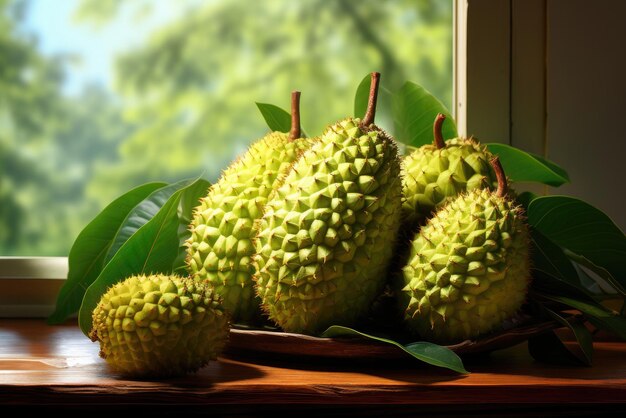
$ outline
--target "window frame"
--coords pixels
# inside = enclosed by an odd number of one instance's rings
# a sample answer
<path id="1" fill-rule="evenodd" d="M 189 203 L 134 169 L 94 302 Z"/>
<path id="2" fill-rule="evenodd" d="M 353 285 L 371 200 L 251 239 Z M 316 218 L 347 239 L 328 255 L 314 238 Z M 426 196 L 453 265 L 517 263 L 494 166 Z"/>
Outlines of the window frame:
<path id="1" fill-rule="evenodd" d="M 486 141 L 507 143 L 542 154 L 545 147 L 545 74 L 545 26 L 546 0 L 453 0 L 453 112 L 460 136 L 473 134 Z M 17 317 L 46 317 L 53 312 L 58 292 L 64 283 L 68 273 L 68 257 L 0 257 L 0 318 Z M 534 36 L 522 36 L 512 39 L 516 33 L 538 16 L 544 19 L 544 31 Z M 512 71 L 517 60 L 531 63 L 524 67 L 536 70 L 519 72 Z M 518 134 L 512 123 L 513 115 L 524 121 L 515 125 L 532 131 Z M 519 143 L 518 138 L 535 138 L 533 143 Z M 529 85 L 538 87 L 528 90 Z"/>
<path id="2" fill-rule="evenodd" d="M 28 318 L 39 318 L 49 316 L 54 310 L 57 294 L 65 282 L 68 270 L 67 263 L 67 257 L 0 257 L 0 318 L 11 318 L 15 317 Z"/>

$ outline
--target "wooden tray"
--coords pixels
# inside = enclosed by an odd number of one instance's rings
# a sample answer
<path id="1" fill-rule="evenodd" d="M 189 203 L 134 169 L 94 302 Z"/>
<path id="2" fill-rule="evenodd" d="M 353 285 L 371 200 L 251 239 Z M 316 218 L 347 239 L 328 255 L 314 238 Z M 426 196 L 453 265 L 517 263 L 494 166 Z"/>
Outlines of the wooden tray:
<path id="1" fill-rule="evenodd" d="M 225 354 L 251 356 L 262 354 L 268 355 L 331 358 L 362 359 L 384 358 L 395 359 L 407 356 L 403 351 L 391 345 L 364 338 L 354 337 L 324 338 L 279 331 L 236 329 L 232 328 L 230 332 L 230 340 Z M 509 347 L 516 345 L 535 335 L 560 327 L 556 321 L 547 321 L 522 325 L 489 335 L 474 341 L 468 340 L 448 347 L 459 355 L 468 354 L 484 353 Z"/>

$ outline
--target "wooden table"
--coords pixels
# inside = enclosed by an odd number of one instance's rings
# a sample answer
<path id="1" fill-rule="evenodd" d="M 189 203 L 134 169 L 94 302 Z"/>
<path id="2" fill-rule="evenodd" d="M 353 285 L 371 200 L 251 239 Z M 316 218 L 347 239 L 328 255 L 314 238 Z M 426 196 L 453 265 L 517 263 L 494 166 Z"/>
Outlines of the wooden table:
<path id="1" fill-rule="evenodd" d="M 275 414 L 275 410 L 287 410 L 294 413 L 316 412 L 331 416 L 353 412 L 359 416 L 380 416 L 392 411 L 397 415 L 418 416 L 442 416 L 486 414 L 516 416 L 539 413 L 553 416 L 610 413 L 615 410 L 626 411 L 626 343 L 612 342 L 595 343 L 594 367 L 555 366 L 537 363 L 528 355 L 525 343 L 465 362 L 472 374 L 460 375 L 410 360 L 389 364 L 383 360 L 365 363 L 316 361 L 299 362 L 270 359 L 221 358 L 195 374 L 183 378 L 157 381 L 131 381 L 117 377 L 98 356 L 98 345 L 89 341 L 75 325 L 48 326 L 41 320 L 0 320 L 0 411 L 36 409 L 45 406 L 55 406 L 78 412 L 96 405 L 103 409 L 124 406 L 125 411 L 136 408 L 156 414 L 164 412 L 203 411 L 210 415 L 217 413 L 240 414 L 262 413 Z"/>

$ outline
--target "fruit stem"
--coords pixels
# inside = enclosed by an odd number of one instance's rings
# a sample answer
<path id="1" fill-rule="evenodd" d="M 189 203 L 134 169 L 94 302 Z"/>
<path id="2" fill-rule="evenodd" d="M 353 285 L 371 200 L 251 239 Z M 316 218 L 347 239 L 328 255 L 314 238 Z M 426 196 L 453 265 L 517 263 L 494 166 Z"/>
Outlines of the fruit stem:
<path id="1" fill-rule="evenodd" d="M 445 142 L 443 138 L 442 127 L 446 117 L 443 113 L 438 113 L 435 119 L 433 126 L 434 143 L 437 148 L 441 149 L 445 147 Z"/>
<path id="2" fill-rule="evenodd" d="M 291 129 L 289 135 L 289 139 L 292 141 L 301 137 L 300 111 L 300 91 L 293 91 L 291 95 Z"/>
<path id="3" fill-rule="evenodd" d="M 503 197 L 507 194 L 508 190 L 508 186 L 506 177 L 502 166 L 498 157 L 497 156 L 490 160 L 491 165 L 495 172 L 498 184 L 498 187 L 496 192 L 496 196 Z"/>
<path id="4" fill-rule="evenodd" d="M 378 92 L 380 77 L 380 72 L 372 72 L 371 75 L 370 89 L 368 103 L 366 113 L 361 123 L 364 126 L 368 126 L 374 123 L 377 101 Z"/>

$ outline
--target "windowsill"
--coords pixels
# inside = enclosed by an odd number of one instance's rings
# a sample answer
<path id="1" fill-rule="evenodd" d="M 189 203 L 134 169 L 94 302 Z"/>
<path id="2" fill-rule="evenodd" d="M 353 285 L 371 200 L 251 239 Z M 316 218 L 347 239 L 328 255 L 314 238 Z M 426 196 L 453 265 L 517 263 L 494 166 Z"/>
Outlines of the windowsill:
<path id="1" fill-rule="evenodd" d="M 66 257 L 0 257 L 0 318 L 13 317 L 41 318 L 46 317 L 53 312 L 58 294 L 66 279 L 68 270 Z"/>
<path id="2" fill-rule="evenodd" d="M 536 413 L 542 411 L 598 412 L 597 403 L 623 403 L 616 408 L 626 410 L 626 343 L 600 342 L 595 344 L 594 367 L 579 367 L 544 365 L 536 362 L 530 357 L 524 344 L 496 352 L 487 357 L 466 360 L 466 365 L 473 373 L 463 376 L 408 360 L 397 364 L 379 361 L 368 363 L 298 361 L 266 360 L 255 363 L 235 358 L 223 358 L 185 378 L 156 381 L 134 381 L 121 379 L 109 370 L 105 362 L 98 357 L 98 345 L 89 341 L 73 323 L 61 326 L 47 326 L 40 320 L 2 320 L 0 334 L 0 405 L 100 405 L 104 408 L 118 404 L 167 407 L 181 404 L 194 405 L 212 405 L 228 411 L 257 411 L 255 404 L 263 404 L 265 408 L 302 408 L 305 403 L 321 408 L 342 405 L 372 413 L 378 411 L 408 408 L 407 404 L 418 405 L 413 411 L 430 412 L 480 410 Z"/>

